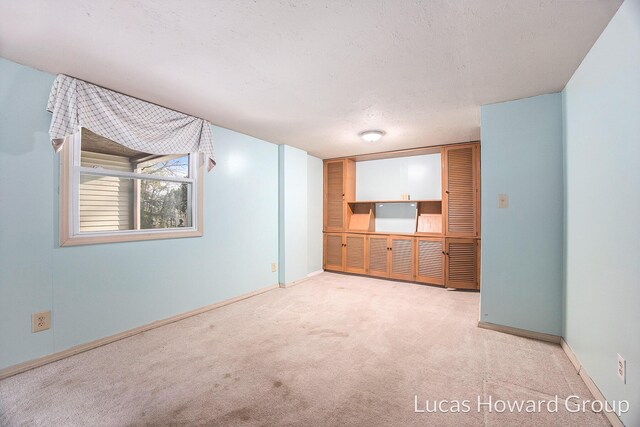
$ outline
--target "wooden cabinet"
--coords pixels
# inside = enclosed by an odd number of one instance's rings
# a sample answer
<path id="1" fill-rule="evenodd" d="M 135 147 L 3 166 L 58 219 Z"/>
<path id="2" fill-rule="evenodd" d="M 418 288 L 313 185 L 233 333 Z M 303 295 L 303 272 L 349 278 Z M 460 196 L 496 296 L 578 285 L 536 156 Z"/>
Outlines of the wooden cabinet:
<path id="1" fill-rule="evenodd" d="M 324 268 L 329 271 L 346 272 L 388 278 L 419 282 L 461 289 L 479 289 L 479 266 L 480 240 L 472 238 L 454 238 L 416 237 L 392 235 L 375 235 L 343 233 L 324 233 Z"/>
<path id="2" fill-rule="evenodd" d="M 446 286 L 450 288 L 473 289 L 479 289 L 479 240 L 466 238 L 447 238 L 445 241 L 445 258 Z"/>
<path id="3" fill-rule="evenodd" d="M 324 236 L 324 267 L 326 270 L 339 271 L 344 271 L 345 261 L 345 240 L 343 234 L 339 233 L 326 233 Z"/>
<path id="4" fill-rule="evenodd" d="M 366 256 L 366 236 L 363 234 L 345 234 L 345 272 L 364 274 L 366 270 L 365 260 Z"/>
<path id="5" fill-rule="evenodd" d="M 389 255 L 388 236 L 377 236 L 371 235 L 367 237 L 367 274 L 380 277 L 389 277 Z"/>
<path id="6" fill-rule="evenodd" d="M 334 271 L 343 271 L 353 273 L 364 274 L 366 271 L 366 235 L 360 234 L 325 233 L 324 238 L 324 269 Z"/>
<path id="7" fill-rule="evenodd" d="M 355 161 L 348 159 L 325 161 L 324 166 L 324 231 L 329 232 L 337 232 L 344 231 L 348 224 L 348 216 L 347 201 L 355 199 Z"/>
<path id="8" fill-rule="evenodd" d="M 377 155 L 359 156 L 353 159 L 324 160 L 324 268 L 329 271 L 344 272 L 411 281 L 462 289 L 479 289 L 480 249 L 480 143 L 465 143 L 434 148 L 425 148 L 429 154 L 441 153 L 442 199 L 426 200 L 356 200 L 356 161 L 400 157 L 406 153 L 381 153 Z M 376 218 L 385 219 L 382 211 L 376 211 L 385 203 L 412 203 L 415 208 L 415 227 L 413 232 L 392 232 L 382 228 L 376 230 Z"/>
<path id="9" fill-rule="evenodd" d="M 409 280 L 413 280 L 414 276 L 413 268 L 414 264 L 414 238 L 401 236 L 389 236 L 390 260 L 390 277 L 396 279 Z"/>
<path id="10" fill-rule="evenodd" d="M 421 237 L 416 238 L 415 249 L 416 254 L 415 259 L 415 280 L 420 282 L 444 286 L 445 279 L 444 275 L 445 269 L 445 252 L 442 238 L 426 238 Z"/>
<path id="11" fill-rule="evenodd" d="M 479 237 L 479 144 L 462 144 L 442 148 L 443 196 L 445 235 L 455 237 Z"/>
<path id="12" fill-rule="evenodd" d="M 366 264 L 366 274 L 374 276 L 399 279 L 404 280 L 413 280 L 414 276 L 414 237 L 405 236 L 369 235 L 367 239 Z"/>

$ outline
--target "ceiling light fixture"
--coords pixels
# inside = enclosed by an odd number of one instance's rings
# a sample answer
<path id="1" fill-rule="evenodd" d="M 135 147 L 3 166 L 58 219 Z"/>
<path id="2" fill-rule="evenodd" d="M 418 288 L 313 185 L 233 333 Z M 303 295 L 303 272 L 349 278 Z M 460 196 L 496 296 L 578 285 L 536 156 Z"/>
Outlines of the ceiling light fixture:
<path id="1" fill-rule="evenodd" d="M 375 142 L 377 141 L 385 135 L 385 131 L 375 130 L 368 130 L 360 133 L 359 136 L 364 140 L 368 142 Z"/>

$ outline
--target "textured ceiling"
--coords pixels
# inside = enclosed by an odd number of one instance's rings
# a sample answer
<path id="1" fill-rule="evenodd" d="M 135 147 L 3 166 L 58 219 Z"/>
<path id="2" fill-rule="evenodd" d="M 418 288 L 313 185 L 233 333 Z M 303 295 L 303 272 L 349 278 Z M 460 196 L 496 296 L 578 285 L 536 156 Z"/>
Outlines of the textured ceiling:
<path id="1" fill-rule="evenodd" d="M 296 146 L 322 158 L 474 140 L 479 139 L 479 105 L 560 91 L 618 8 L 621 0 L 561 1 L 523 0 L 411 1 L 407 0 L 307 1 L 190 1 L 0 0 L 0 56 L 53 73 L 62 73 L 209 120 L 213 123 L 275 143 Z M 369 128 L 382 129 L 388 134 L 377 143 L 364 143 L 357 134 Z"/>

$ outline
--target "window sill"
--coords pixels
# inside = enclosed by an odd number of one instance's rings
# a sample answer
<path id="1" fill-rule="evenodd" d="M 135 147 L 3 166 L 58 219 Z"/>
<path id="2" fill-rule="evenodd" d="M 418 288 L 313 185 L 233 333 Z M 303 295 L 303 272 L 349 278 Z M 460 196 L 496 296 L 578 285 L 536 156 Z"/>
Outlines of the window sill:
<path id="1" fill-rule="evenodd" d="M 61 235 L 60 246 L 64 247 L 71 246 L 112 243 L 168 239 L 196 237 L 203 237 L 203 230 L 190 230 L 188 231 L 172 231 L 150 232 L 124 234 L 98 235 L 75 236 L 63 238 Z"/>

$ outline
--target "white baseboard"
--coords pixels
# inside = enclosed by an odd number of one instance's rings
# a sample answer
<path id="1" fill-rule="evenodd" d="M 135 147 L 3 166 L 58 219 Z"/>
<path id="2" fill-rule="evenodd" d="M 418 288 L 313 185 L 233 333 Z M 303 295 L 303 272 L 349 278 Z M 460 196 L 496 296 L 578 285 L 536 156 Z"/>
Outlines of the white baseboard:
<path id="1" fill-rule="evenodd" d="M 281 288 L 289 288 L 302 283 L 308 280 L 313 277 L 318 275 L 324 272 L 324 270 L 318 270 L 307 274 L 307 276 L 301 279 L 287 283 L 280 283 L 279 286 Z"/>
<path id="2" fill-rule="evenodd" d="M 302 283 L 305 282 L 311 278 L 309 277 L 304 277 L 306 278 L 299 279 L 299 280 L 287 283 L 280 283 L 279 286 L 281 288 L 290 288 L 294 286 Z"/>
<path id="3" fill-rule="evenodd" d="M 553 343 L 560 344 L 561 338 L 560 336 L 527 330 L 518 328 L 494 324 L 488 322 L 478 321 L 478 327 L 499 332 L 505 333 L 522 337 L 534 339 Z"/>
<path id="4" fill-rule="evenodd" d="M 324 269 L 320 269 L 310 273 L 306 276 L 309 278 L 318 275 L 324 272 Z"/>
<path id="5" fill-rule="evenodd" d="M 140 333 L 188 318 L 211 310 L 237 302 L 278 288 L 278 285 L 272 285 L 242 295 L 196 309 L 161 320 L 156 321 L 125 331 L 106 337 L 83 344 L 72 347 L 68 349 L 15 365 L 0 369 L 0 380 L 74 355 L 91 350 Z"/>
<path id="6" fill-rule="evenodd" d="M 595 383 L 588 374 L 573 351 L 562 337 L 560 344 L 565 353 L 574 366 L 574 367 L 596 400 L 603 402 L 604 405 L 608 405 L 606 399 Z M 609 422 L 615 427 L 624 427 L 624 425 L 618 416 L 614 411 L 603 411 Z"/>

